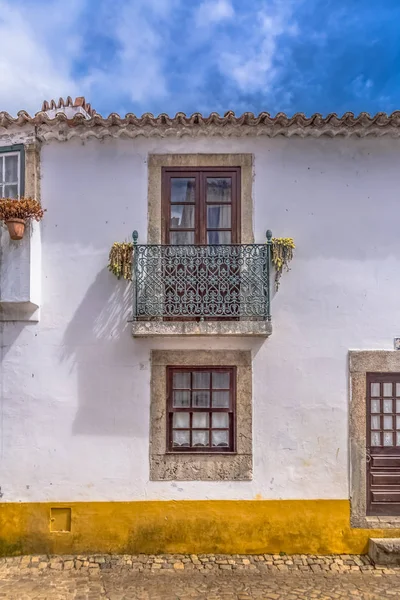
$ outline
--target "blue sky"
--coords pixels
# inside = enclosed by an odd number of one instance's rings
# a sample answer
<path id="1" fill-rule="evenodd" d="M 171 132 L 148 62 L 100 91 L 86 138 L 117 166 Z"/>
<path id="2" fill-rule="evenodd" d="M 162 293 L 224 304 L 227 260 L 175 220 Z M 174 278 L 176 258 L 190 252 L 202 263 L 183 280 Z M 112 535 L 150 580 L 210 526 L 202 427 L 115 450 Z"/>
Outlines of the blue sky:
<path id="1" fill-rule="evenodd" d="M 0 109 L 14 114 L 22 108 L 34 113 L 39 110 L 44 99 L 83 95 L 100 114 L 133 112 L 137 113 L 216 112 L 235 111 L 305 113 L 393 111 L 400 108 L 400 0 L 213 0 L 34 0 L 0 0 L 0 32 L 3 50 L 0 60 Z"/>

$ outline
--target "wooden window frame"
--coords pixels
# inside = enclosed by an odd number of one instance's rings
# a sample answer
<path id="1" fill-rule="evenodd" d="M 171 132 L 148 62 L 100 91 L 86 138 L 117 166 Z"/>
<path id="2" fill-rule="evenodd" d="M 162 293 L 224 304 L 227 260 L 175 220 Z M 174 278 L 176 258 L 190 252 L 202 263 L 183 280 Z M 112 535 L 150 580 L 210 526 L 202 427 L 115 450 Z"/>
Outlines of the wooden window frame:
<path id="1" fill-rule="evenodd" d="M 25 190 L 25 148 L 23 144 L 14 144 L 16 145 L 0 147 L 0 160 L 3 164 L 3 179 L 5 174 L 4 163 L 4 157 L 7 155 L 18 155 L 18 179 L 17 183 L 18 189 L 17 198 L 24 196 Z M 0 190 L 3 190 L 6 184 L 4 181 L 0 181 Z M 0 192 L 0 198 L 4 198 L 5 196 Z"/>
<path id="2" fill-rule="evenodd" d="M 206 196 L 205 182 L 207 177 L 232 177 L 232 185 L 231 212 L 232 224 L 231 228 L 220 228 L 219 231 L 227 230 L 231 231 L 231 244 L 241 244 L 241 167 L 162 167 L 161 187 L 162 195 L 162 225 L 161 229 L 162 237 L 162 244 L 169 244 L 169 237 L 170 229 L 169 225 L 170 207 L 170 194 L 171 190 L 170 181 L 173 177 L 180 178 L 191 177 L 196 180 L 195 201 L 195 212 L 194 245 L 207 245 L 207 228 L 206 224 L 207 220 L 206 211 L 207 207 Z M 178 231 L 185 231 L 183 228 Z"/>
<path id="3" fill-rule="evenodd" d="M 228 454 L 236 453 L 236 388 L 237 370 L 235 366 L 167 366 L 167 429 L 166 436 L 167 446 L 166 451 L 169 453 L 222 454 Z M 196 408 L 191 406 L 187 407 L 173 407 L 173 385 L 172 381 L 174 372 L 206 372 L 211 373 L 216 371 L 224 372 L 229 371 L 231 375 L 230 380 L 230 398 L 229 407 L 225 408 L 202 407 Z M 220 446 L 214 447 L 211 446 L 207 447 L 179 447 L 173 446 L 173 414 L 178 412 L 193 413 L 209 413 L 209 426 L 200 429 L 209 431 L 209 443 L 211 444 L 211 432 L 213 429 L 218 430 L 225 430 L 228 428 L 212 428 L 212 413 L 224 413 L 228 414 L 229 422 L 229 446 L 225 448 Z M 212 390 L 212 376 L 210 376 L 210 384 L 209 388 L 210 396 L 210 405 L 212 400 L 211 392 Z M 192 417 L 190 417 L 189 431 L 193 431 L 192 422 Z M 192 392 L 193 388 L 191 383 L 190 392 Z"/>

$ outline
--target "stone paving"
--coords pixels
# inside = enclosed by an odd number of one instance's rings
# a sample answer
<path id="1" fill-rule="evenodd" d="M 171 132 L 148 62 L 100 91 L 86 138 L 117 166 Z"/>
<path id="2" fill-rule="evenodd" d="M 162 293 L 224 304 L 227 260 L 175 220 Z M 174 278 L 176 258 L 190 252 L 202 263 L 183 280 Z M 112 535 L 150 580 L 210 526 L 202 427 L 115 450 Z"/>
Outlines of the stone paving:
<path id="1" fill-rule="evenodd" d="M 61 557 L 33 556 L 0 559 L 0 599 L 15 600 L 249 600 L 257 599 L 274 600 L 339 600 L 353 598 L 380 600 L 385 598 L 400 599 L 400 568 L 388 568 L 370 563 L 369 557 L 343 555 L 339 556 L 281 555 L 180 555 L 124 556 L 103 555 L 99 556 L 65 556 Z"/>

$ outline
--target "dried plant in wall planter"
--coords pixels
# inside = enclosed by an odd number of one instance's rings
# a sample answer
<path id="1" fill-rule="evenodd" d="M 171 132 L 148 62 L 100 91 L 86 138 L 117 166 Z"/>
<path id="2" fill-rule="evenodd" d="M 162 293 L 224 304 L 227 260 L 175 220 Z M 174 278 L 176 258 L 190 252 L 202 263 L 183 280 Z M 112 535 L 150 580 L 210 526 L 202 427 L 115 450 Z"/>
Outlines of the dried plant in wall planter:
<path id="1" fill-rule="evenodd" d="M 114 242 L 109 253 L 109 261 L 108 268 L 118 279 L 122 278 L 126 280 L 132 280 L 132 258 L 133 246 L 132 242 Z"/>
<path id="2" fill-rule="evenodd" d="M 274 266 L 276 271 L 275 280 L 275 289 L 278 290 L 283 270 L 289 271 L 289 264 L 293 257 L 293 251 L 295 248 L 294 240 L 291 238 L 272 238 L 272 262 Z"/>
<path id="3" fill-rule="evenodd" d="M 26 222 L 32 220 L 40 221 L 44 215 L 45 209 L 43 209 L 39 201 L 29 198 L 11 199 L 13 198 L 2 198 L 0 201 L 0 221 L 7 225 L 11 240 L 19 240 L 23 238 Z"/>

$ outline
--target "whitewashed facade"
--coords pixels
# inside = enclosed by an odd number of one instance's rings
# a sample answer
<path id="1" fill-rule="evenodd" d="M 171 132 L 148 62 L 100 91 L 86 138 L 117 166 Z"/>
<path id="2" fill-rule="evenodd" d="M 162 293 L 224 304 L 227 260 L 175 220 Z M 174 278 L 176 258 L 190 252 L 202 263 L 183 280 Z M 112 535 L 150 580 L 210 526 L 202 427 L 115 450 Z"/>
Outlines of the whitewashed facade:
<path id="1" fill-rule="evenodd" d="M 395 135 L 360 137 L 239 135 L 153 136 L 56 139 L 44 135 L 35 141 L 31 125 L 3 127 L 1 144 L 36 142 L 40 158 L 40 198 L 47 211 L 38 232 L 20 242 L 9 242 L 6 229 L 1 231 L 1 293 L 3 312 L 0 324 L 1 440 L 0 479 L 2 507 L 26 502 L 68 507 L 71 503 L 162 501 L 262 501 L 267 508 L 270 501 L 338 501 L 348 527 L 351 490 L 351 406 L 349 350 L 393 351 L 393 339 L 400 334 L 397 281 L 400 264 L 400 238 L 398 234 L 399 143 Z M 267 228 L 277 237 L 294 237 L 296 247 L 294 260 L 271 304 L 273 332 L 269 337 L 174 337 L 132 338 L 132 285 L 116 279 L 107 269 L 108 252 L 113 242 L 130 239 L 133 229 L 139 231 L 139 242 L 146 243 L 148 223 L 148 159 L 153 154 L 249 154 L 253 157 L 252 218 L 255 243 L 264 243 Z M 149 465 L 151 350 L 248 350 L 252 357 L 252 431 L 253 473 L 250 481 L 150 481 Z M 11 305 L 19 300 L 5 295 L 20 270 L 40 287 L 40 294 L 33 291 L 35 310 L 20 313 Z M 288 523 L 279 545 L 283 551 L 291 529 Z M 40 245 L 40 261 L 28 249 Z M 322 549 L 335 551 L 336 545 L 327 543 Z M 368 531 L 357 547 L 362 552 Z M 31 302 L 28 289 L 21 301 Z M 266 538 L 263 549 L 271 549 Z"/>

